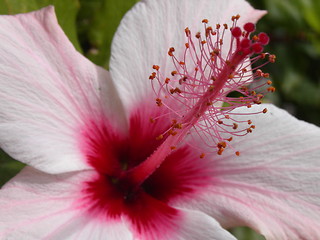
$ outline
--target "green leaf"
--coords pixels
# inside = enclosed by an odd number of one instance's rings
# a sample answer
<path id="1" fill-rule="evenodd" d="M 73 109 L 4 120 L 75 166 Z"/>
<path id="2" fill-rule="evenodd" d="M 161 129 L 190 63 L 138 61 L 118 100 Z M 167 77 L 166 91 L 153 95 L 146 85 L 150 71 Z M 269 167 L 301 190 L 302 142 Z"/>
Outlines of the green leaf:
<path id="1" fill-rule="evenodd" d="M 17 161 L 12 160 L 9 156 L 0 149 L 0 187 L 6 182 L 17 174 L 24 166 L 25 165 Z"/>
<path id="2" fill-rule="evenodd" d="M 107 67 L 108 65 L 110 54 L 110 48 L 113 36 L 123 16 L 138 0 L 94 0 L 90 1 L 84 0 L 80 0 L 81 5 L 81 9 L 79 13 L 79 20 L 78 24 L 79 28 L 79 34 L 81 41 L 81 45 L 85 47 L 84 53 L 89 59 L 97 64 L 102 66 Z"/>
<path id="3" fill-rule="evenodd" d="M 15 14 L 28 12 L 32 11 L 37 10 L 46 6 L 51 5 L 55 6 L 55 9 L 59 23 L 62 28 L 70 40 L 78 51 L 81 51 L 77 36 L 76 25 L 76 19 L 79 8 L 79 0 L 70 0 L 66 1 L 58 0 L 0 0 L 0 14 Z"/>
<path id="4" fill-rule="evenodd" d="M 265 240 L 265 237 L 257 233 L 251 229 L 247 227 L 237 227 L 230 230 L 230 232 L 239 240 Z"/>
<path id="5" fill-rule="evenodd" d="M 320 24 L 319 26 L 320 18 L 319 14 L 320 8 L 320 2 L 317 0 L 303 0 L 302 3 L 302 12 L 308 24 L 309 24 L 313 31 L 320 33 Z"/>

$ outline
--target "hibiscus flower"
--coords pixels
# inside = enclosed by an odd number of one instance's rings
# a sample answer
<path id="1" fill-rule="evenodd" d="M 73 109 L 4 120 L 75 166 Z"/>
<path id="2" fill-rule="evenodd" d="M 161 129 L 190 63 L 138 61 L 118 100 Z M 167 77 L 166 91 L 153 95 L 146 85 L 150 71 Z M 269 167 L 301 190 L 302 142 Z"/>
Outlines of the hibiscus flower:
<path id="1" fill-rule="evenodd" d="M 75 50 L 57 23 L 53 6 L 32 13 L 0 17 L 0 101 L 0 146 L 14 158 L 29 165 L 0 190 L 0 239 L 140 239 L 144 240 L 157 239 L 236 239 L 225 229 L 236 226 L 249 226 L 269 239 L 320 239 L 320 208 L 319 179 L 320 131 L 318 127 L 298 120 L 273 105 L 259 104 L 263 94 L 255 93 L 256 87 L 249 88 L 245 86 L 257 76 L 268 77 L 260 69 L 251 74 L 250 62 L 265 58 L 272 62 L 275 57 L 260 53 L 268 40 L 266 33 L 251 37 L 256 21 L 266 13 L 253 8 L 243 0 L 162 0 L 145 0 L 136 4 L 123 19 L 113 41 L 109 72 L 91 63 Z M 243 96 L 237 99 L 226 94 L 236 91 Z M 229 24 L 209 27 L 209 23 Z M 274 91 L 271 86 L 266 91 Z"/>

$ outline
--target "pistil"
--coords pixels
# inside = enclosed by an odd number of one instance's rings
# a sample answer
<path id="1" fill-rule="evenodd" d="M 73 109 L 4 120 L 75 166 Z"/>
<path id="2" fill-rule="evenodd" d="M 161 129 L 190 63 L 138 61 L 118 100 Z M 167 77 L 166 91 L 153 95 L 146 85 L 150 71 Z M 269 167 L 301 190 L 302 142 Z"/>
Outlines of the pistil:
<path id="1" fill-rule="evenodd" d="M 195 37 L 198 44 L 193 40 L 190 29 L 186 28 L 185 33 L 188 41 L 185 45 L 183 60 L 179 60 L 175 55 L 175 50 L 172 46 L 167 53 L 173 60 L 175 68 L 171 73 L 171 78 L 163 76 L 158 65 L 153 66 L 154 71 L 149 78 L 152 82 L 154 90 L 157 96 L 155 104 L 159 107 L 167 107 L 171 110 L 174 117 L 170 129 L 156 137 L 163 142 L 147 159 L 137 166 L 123 173 L 122 179 L 130 183 L 131 189 L 137 189 L 165 160 L 186 138 L 193 129 L 203 129 L 202 121 L 208 129 L 204 129 L 207 133 L 212 131 L 212 140 L 220 156 L 233 137 L 223 138 L 220 133 L 228 132 L 232 135 L 250 134 L 256 126 L 252 125 L 243 129 L 238 129 L 240 122 L 235 122 L 231 125 L 223 123 L 224 119 L 232 121 L 232 110 L 240 106 L 246 106 L 250 108 L 252 104 L 260 104 L 264 95 L 256 92 L 257 88 L 250 89 L 245 86 L 257 77 L 263 77 L 268 76 L 259 69 L 254 76 L 246 69 L 254 62 L 265 58 L 267 54 L 262 53 L 264 47 L 269 41 L 269 37 L 264 32 L 250 37 L 256 26 L 252 23 L 246 23 L 242 29 L 235 25 L 240 16 L 232 16 L 233 25 L 230 30 L 231 42 L 227 54 L 223 57 L 223 39 L 228 29 L 227 25 L 216 24 L 215 32 L 212 27 L 207 26 L 208 20 L 204 19 L 205 38 L 202 38 L 201 33 L 197 33 Z M 228 97 L 227 93 L 235 91 L 242 95 L 240 98 Z M 269 62 L 274 62 L 274 55 L 269 55 Z M 229 107 L 218 106 L 221 102 L 227 103 Z M 267 91 L 272 92 L 276 89 L 270 86 Z M 270 80 L 261 86 L 271 84 Z M 235 151 L 236 156 L 240 155 L 240 151 Z M 203 158 L 205 154 L 201 153 L 199 158 Z M 154 86 L 154 81 L 158 83 L 158 87 Z M 153 123 L 158 119 L 151 118 Z M 245 123 L 252 123 L 250 119 Z M 226 128 L 232 129 L 227 132 Z M 253 57 L 254 53 L 259 55 Z M 267 112 L 263 109 L 262 113 Z"/>

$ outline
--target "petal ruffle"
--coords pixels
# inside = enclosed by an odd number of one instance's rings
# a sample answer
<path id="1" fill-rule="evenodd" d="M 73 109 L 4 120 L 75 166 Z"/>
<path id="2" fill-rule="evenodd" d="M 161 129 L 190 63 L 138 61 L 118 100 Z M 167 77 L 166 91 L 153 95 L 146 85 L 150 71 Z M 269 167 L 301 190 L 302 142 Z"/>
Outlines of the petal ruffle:
<path id="1" fill-rule="evenodd" d="M 194 199 L 174 204 L 178 206 L 200 210 L 214 217 L 225 227 L 240 226 L 247 225 L 264 235 L 269 239 L 308 239 L 313 240 L 320 239 L 320 189 L 319 185 L 320 179 L 320 128 L 296 119 L 286 112 L 272 105 L 262 105 L 248 109 L 244 107 L 233 111 L 242 114 L 235 119 L 245 121 L 250 119 L 256 127 L 253 133 L 238 138 L 232 141 L 232 146 L 242 154 L 238 157 L 234 155 L 234 149 L 227 148 L 221 156 L 213 156 L 212 165 L 214 180 L 212 187 L 202 194 L 197 195 Z M 261 112 L 265 107 L 269 108 L 267 114 L 248 115 L 249 112 Z"/>
<path id="2" fill-rule="evenodd" d="M 231 26 L 231 16 L 238 14 L 242 15 L 238 23 L 240 26 L 247 21 L 255 22 L 267 12 L 253 9 L 248 3 L 243 0 L 191 0 L 187 1 L 175 0 L 147 0 L 137 3 L 124 17 L 114 37 L 112 45 L 112 54 L 110 64 L 110 71 L 117 87 L 121 98 L 129 109 L 140 100 L 151 90 L 149 77 L 154 64 L 160 65 L 162 71 L 165 75 L 175 69 L 171 59 L 166 53 L 171 46 L 176 48 L 175 54 L 179 56 L 183 55 L 184 49 L 184 45 L 186 40 L 184 30 L 188 26 L 193 33 L 204 30 L 201 21 L 205 18 L 209 19 L 209 23 L 214 25 L 217 23 L 227 23 Z M 230 36 L 225 35 L 224 42 L 225 46 L 230 46 Z"/>
<path id="3" fill-rule="evenodd" d="M 90 217 L 81 203 L 77 204 L 76 200 L 81 198 L 80 184 L 90 178 L 92 174 L 91 171 L 84 171 L 73 173 L 54 175 L 43 173 L 30 167 L 27 167 L 8 183 L 3 188 L 0 192 L 0 239 L 22 239 L 26 240 L 47 239 L 57 240 L 64 239 L 88 239 L 121 240 L 132 240 L 132 235 L 128 228 L 123 222 L 115 221 L 106 223 Z"/>
<path id="4" fill-rule="evenodd" d="M 75 50 L 59 26 L 52 6 L 27 14 L 0 17 L 0 84 L 1 88 L 0 97 L 0 146 L 14 158 L 46 172 L 55 173 L 77 170 L 88 168 L 77 142 L 79 131 L 88 120 L 98 119 L 102 116 L 114 116 L 119 124 L 124 124 L 124 115 L 121 104 L 108 72 L 90 62 Z"/>

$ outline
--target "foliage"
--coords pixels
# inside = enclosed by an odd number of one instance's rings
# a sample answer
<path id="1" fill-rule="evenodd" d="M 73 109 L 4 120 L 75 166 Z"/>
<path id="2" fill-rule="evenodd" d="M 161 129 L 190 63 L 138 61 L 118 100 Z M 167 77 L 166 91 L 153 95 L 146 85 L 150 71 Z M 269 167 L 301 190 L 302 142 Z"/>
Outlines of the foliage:
<path id="1" fill-rule="evenodd" d="M 77 49 L 77 50 L 82 51 L 78 41 L 77 31 L 76 20 L 77 15 L 80 8 L 80 4 L 78 0 L 69 0 L 65 1 L 57 0 L 0 0 L 0 14 L 15 14 L 28 12 L 36 10 L 46 6 L 51 5 L 55 6 L 55 10 L 58 18 L 59 23 L 73 44 Z"/>
<path id="2" fill-rule="evenodd" d="M 252 4 L 257 8 L 268 10 L 268 14 L 259 22 L 258 28 L 268 33 L 271 37 L 271 41 L 268 50 L 277 55 L 277 63 L 266 67 L 269 71 L 277 87 L 277 93 L 274 99 L 275 103 L 283 108 L 285 108 L 300 119 L 320 125 L 320 70 L 318 67 L 320 63 L 320 15 L 318 14 L 320 10 L 320 2 L 317 0 L 271 0 L 257 1 L 251 0 Z"/>

